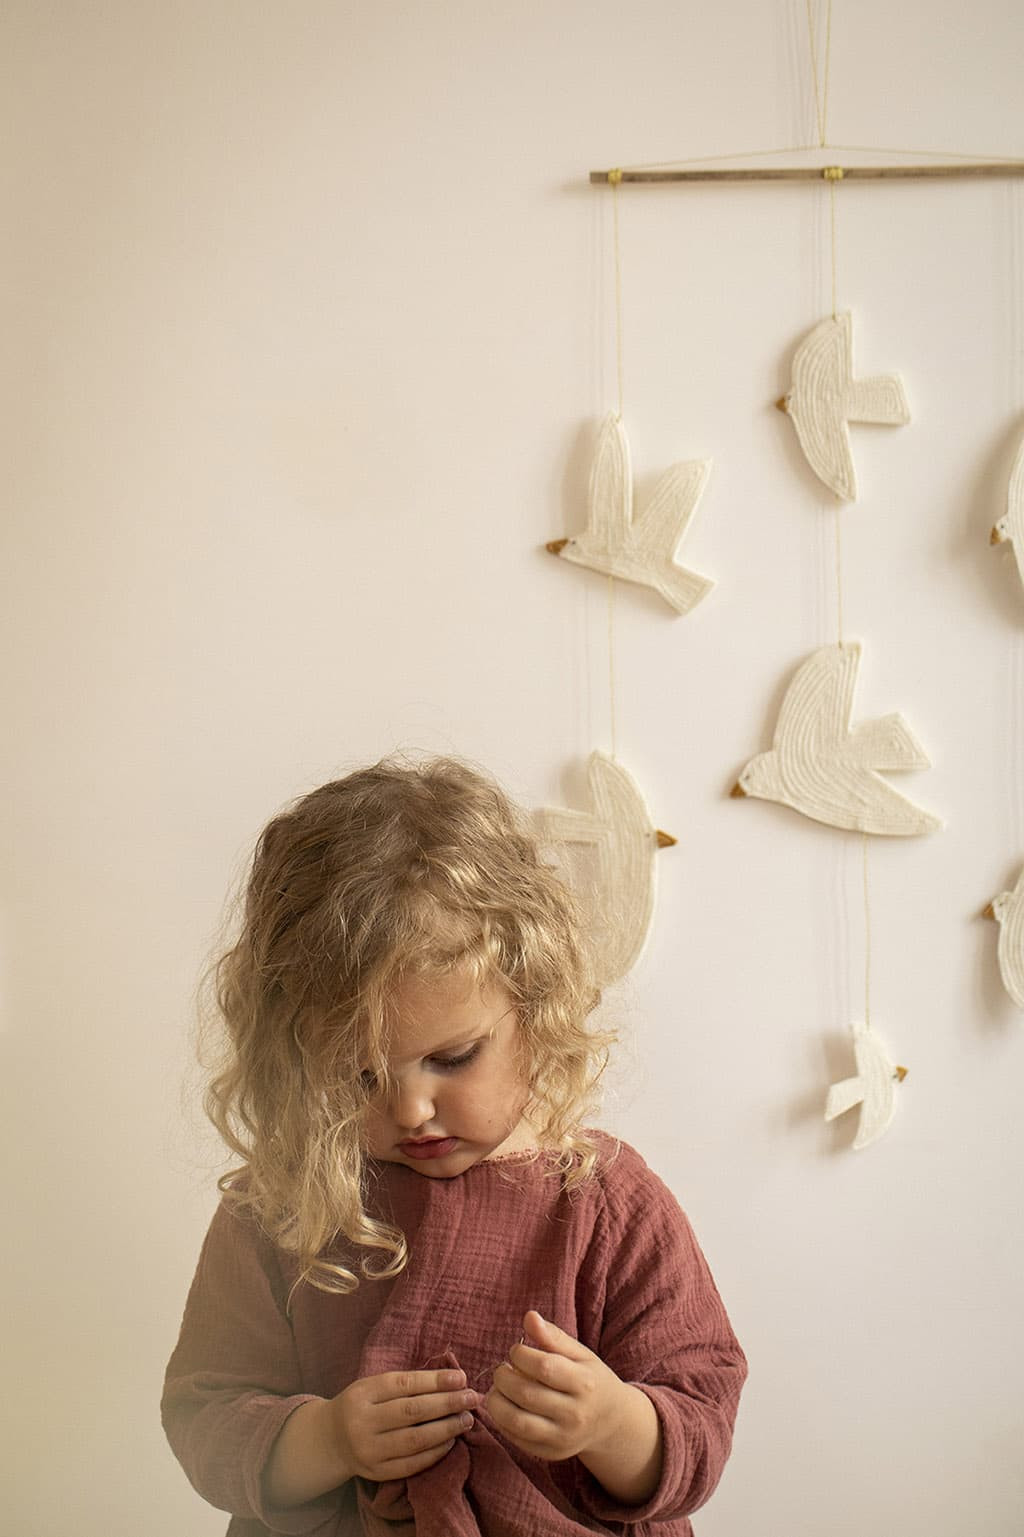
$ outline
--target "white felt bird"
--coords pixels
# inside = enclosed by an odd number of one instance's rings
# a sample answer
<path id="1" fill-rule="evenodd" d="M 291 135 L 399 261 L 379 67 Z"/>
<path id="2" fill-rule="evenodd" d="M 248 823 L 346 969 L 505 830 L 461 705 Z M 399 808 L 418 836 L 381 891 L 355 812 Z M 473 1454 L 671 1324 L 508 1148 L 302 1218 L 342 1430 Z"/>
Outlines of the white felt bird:
<path id="1" fill-rule="evenodd" d="M 830 1086 L 826 1100 L 825 1119 L 830 1121 L 859 1104 L 861 1108 L 858 1129 L 853 1145 L 853 1149 L 861 1149 L 878 1139 L 888 1128 L 895 1110 L 895 1085 L 906 1077 L 906 1069 L 893 1063 L 876 1035 L 866 1024 L 856 1023 L 852 1026 L 857 1075 Z"/>
<path id="2" fill-rule="evenodd" d="M 1016 455 L 1009 482 L 1007 497 L 1007 512 L 993 527 L 990 538 L 991 545 L 1011 542 L 1022 582 L 1024 582 L 1024 438 L 1022 438 Z"/>
<path id="3" fill-rule="evenodd" d="M 905 425 L 910 419 L 901 378 L 889 375 L 859 381 L 853 377 L 851 314 L 847 313 L 820 322 L 799 344 L 793 361 L 791 390 L 776 404 L 791 417 L 804 453 L 814 473 L 843 500 L 856 500 L 856 478 L 847 423 L 852 421 L 892 425 Z"/>
<path id="4" fill-rule="evenodd" d="M 654 828 L 642 795 L 632 778 L 615 760 L 596 750 L 587 761 L 588 787 L 592 810 L 584 811 L 545 808 L 534 813 L 539 840 L 546 845 L 589 845 L 597 854 L 597 890 L 580 894 L 592 913 L 599 984 L 606 985 L 625 975 L 641 955 L 653 913 L 656 881 L 655 856 L 658 849 L 673 845 L 677 840 Z"/>
<path id="5" fill-rule="evenodd" d="M 900 795 L 877 771 L 905 771 L 929 767 L 929 760 L 899 713 L 864 722 L 851 730 L 850 720 L 861 650 L 858 642 L 820 647 L 800 665 L 784 697 L 776 725 L 772 749 L 753 758 L 744 769 L 731 794 L 752 796 L 782 803 L 815 820 L 837 827 L 882 835 L 907 836 L 930 832 L 942 826 L 940 820 Z"/>
<path id="6" fill-rule="evenodd" d="M 575 538 L 550 541 L 545 548 L 564 559 L 607 575 L 652 587 L 680 614 L 688 613 L 715 584 L 711 580 L 675 563 L 673 557 L 693 516 L 710 471 L 711 460 L 675 463 L 658 482 L 644 511 L 634 517 L 632 474 L 628 441 L 620 418 L 609 414 L 602 427 L 590 476 L 587 530 Z"/>
<path id="7" fill-rule="evenodd" d="M 1024 1008 L 1024 870 L 1022 870 L 1013 891 L 1000 893 L 985 910 L 985 915 L 999 922 L 998 962 L 1004 986 L 1018 1008 Z"/>

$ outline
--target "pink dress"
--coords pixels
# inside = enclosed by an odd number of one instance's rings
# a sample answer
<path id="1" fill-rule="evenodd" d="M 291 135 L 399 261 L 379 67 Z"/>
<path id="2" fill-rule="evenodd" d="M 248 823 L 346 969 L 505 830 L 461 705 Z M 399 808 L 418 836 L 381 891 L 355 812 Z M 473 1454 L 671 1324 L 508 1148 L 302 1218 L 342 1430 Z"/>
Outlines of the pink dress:
<path id="1" fill-rule="evenodd" d="M 171 1445 L 197 1491 L 232 1516 L 228 1537 L 263 1537 L 268 1532 L 347 1537 L 562 1537 L 594 1532 L 684 1537 L 692 1531 L 687 1516 L 709 1498 L 726 1463 L 746 1365 L 700 1249 L 673 1195 L 631 1147 L 595 1131 L 602 1153 L 594 1179 L 567 1195 L 549 1157 L 528 1161 L 520 1155 L 481 1163 L 451 1180 L 433 1180 L 396 1164 L 369 1163 L 366 1204 L 404 1230 L 411 1250 L 407 1268 L 393 1281 L 365 1282 L 350 1296 L 331 1295 L 300 1285 L 285 1312 L 297 1267 L 248 1219 L 222 1203 L 207 1235 L 165 1382 L 162 1419 Z M 551 1463 L 528 1455 L 503 1438 L 484 1409 L 441 1462 L 408 1480 L 379 1484 L 359 1479 L 300 1507 L 276 1510 L 263 1496 L 262 1477 L 273 1442 L 290 1413 L 311 1397 L 332 1397 L 358 1378 L 390 1371 L 459 1365 L 475 1389 L 486 1393 L 495 1367 L 522 1336 L 522 1317 L 531 1307 L 578 1339 L 653 1400 L 663 1431 L 663 1468 L 658 1488 L 642 1506 L 626 1506 L 611 1498 L 576 1458 Z"/>

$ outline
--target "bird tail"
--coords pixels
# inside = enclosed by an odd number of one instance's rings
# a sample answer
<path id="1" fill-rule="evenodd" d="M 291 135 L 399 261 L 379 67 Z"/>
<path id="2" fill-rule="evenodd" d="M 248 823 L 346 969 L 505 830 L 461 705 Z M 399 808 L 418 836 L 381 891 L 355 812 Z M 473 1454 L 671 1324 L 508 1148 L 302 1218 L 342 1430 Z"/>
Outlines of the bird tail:
<path id="1" fill-rule="evenodd" d="M 829 1121 L 848 1111 L 862 1101 L 864 1096 L 863 1084 L 859 1076 L 844 1080 L 829 1087 L 824 1118 Z"/>
<path id="2" fill-rule="evenodd" d="M 864 722 L 855 727 L 851 735 L 850 752 L 852 759 L 862 768 L 880 771 L 908 771 L 930 767 L 930 762 L 906 721 L 897 712 L 884 717 Z"/>
<path id="3" fill-rule="evenodd" d="M 534 812 L 533 817 L 534 830 L 538 841 L 545 845 L 561 844 L 598 844 L 602 836 L 602 826 L 591 813 L 561 808 L 545 808 Z"/>
<path id="4" fill-rule="evenodd" d="M 655 585 L 661 594 L 680 614 L 685 615 L 715 586 L 714 581 L 686 568 L 671 563 L 660 568 L 656 574 Z"/>
<path id="5" fill-rule="evenodd" d="M 897 376 L 880 376 L 869 379 L 850 381 L 844 402 L 844 413 L 848 421 L 893 425 L 906 424 L 911 419 L 901 379 Z"/>

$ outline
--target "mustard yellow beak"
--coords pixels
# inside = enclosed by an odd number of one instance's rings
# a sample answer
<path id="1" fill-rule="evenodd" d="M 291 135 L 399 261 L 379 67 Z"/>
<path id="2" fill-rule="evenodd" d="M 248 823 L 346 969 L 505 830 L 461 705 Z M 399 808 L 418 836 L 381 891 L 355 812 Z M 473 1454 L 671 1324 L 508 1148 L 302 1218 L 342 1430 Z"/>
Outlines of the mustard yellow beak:
<path id="1" fill-rule="evenodd" d="M 996 916 L 994 905 L 991 901 L 985 908 L 981 915 L 985 918 L 995 920 Z"/>
<path id="2" fill-rule="evenodd" d="M 730 792 L 730 798 L 747 798 L 747 793 L 743 788 L 739 782 L 737 782 Z"/>
<path id="3" fill-rule="evenodd" d="M 904 1066 L 897 1065 L 894 1070 L 894 1075 L 897 1080 L 901 1082 L 906 1078 L 908 1071 Z"/>
<path id="4" fill-rule="evenodd" d="M 563 538 L 546 542 L 545 549 L 554 555 L 559 555 L 566 545 L 570 542 L 568 538 Z"/>
<path id="5" fill-rule="evenodd" d="M 990 546 L 994 546 L 1004 542 L 1004 535 L 1000 533 L 999 528 L 994 526 L 991 531 L 990 536 Z"/>
<path id="6" fill-rule="evenodd" d="M 678 840 L 671 835 L 659 829 L 656 833 L 657 848 L 668 848 L 676 845 Z"/>
<path id="7" fill-rule="evenodd" d="M 775 405 L 778 410 L 784 413 L 788 413 L 788 397 L 784 396 L 775 401 Z"/>

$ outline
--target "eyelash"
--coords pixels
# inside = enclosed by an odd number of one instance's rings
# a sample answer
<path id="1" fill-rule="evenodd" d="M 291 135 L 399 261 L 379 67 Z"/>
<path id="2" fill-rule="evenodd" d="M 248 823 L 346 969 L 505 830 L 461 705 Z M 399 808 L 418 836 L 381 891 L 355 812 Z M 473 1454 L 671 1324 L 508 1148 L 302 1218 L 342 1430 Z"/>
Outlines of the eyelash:
<path id="1" fill-rule="evenodd" d="M 431 1059 L 435 1065 L 444 1071 L 453 1071 L 465 1066 L 475 1059 L 481 1050 L 482 1042 L 478 1041 L 466 1052 L 460 1056 L 447 1058 L 437 1057 Z"/>
<path id="2" fill-rule="evenodd" d="M 454 1057 L 435 1057 L 428 1059 L 440 1070 L 444 1072 L 452 1072 L 469 1065 L 479 1054 L 482 1048 L 483 1042 L 479 1040 L 467 1051 L 460 1056 Z M 372 1095 L 377 1091 L 377 1084 L 373 1074 L 367 1071 L 361 1074 L 361 1080 L 366 1092 Z"/>

